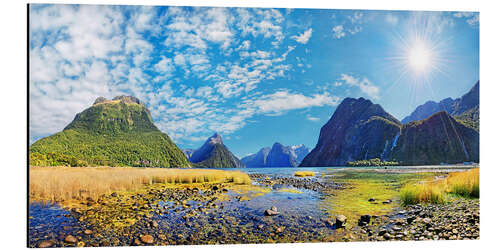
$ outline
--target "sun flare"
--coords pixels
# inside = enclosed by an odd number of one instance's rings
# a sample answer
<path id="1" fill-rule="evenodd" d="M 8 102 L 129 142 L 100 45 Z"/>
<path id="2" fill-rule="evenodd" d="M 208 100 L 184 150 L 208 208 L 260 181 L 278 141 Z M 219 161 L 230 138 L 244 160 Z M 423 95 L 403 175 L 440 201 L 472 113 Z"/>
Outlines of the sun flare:
<path id="1" fill-rule="evenodd" d="M 431 65 L 432 61 L 432 56 L 433 56 L 431 51 L 425 43 L 421 41 L 416 41 L 414 45 L 409 48 L 407 56 L 408 63 L 411 69 L 416 73 L 424 73 L 428 70 Z"/>

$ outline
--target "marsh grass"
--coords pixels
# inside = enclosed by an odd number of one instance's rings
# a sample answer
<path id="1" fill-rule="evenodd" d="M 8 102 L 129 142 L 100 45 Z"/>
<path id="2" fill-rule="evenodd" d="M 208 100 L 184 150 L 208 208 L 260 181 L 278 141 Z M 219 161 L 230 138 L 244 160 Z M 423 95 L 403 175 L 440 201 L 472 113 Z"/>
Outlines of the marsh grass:
<path id="1" fill-rule="evenodd" d="M 400 197 L 403 205 L 410 205 L 420 203 L 431 203 L 438 204 L 446 202 L 448 194 L 471 198 L 479 198 L 479 169 L 478 168 L 463 172 L 457 172 L 451 173 L 445 180 L 430 181 L 418 183 L 409 183 L 403 186 L 400 191 Z"/>
<path id="2" fill-rule="evenodd" d="M 295 176 L 300 177 L 315 176 L 315 173 L 311 171 L 296 171 L 295 174 Z"/>
<path id="3" fill-rule="evenodd" d="M 447 188 L 447 192 L 449 193 L 471 198 L 479 198 L 479 167 L 465 172 L 450 173 L 450 176 L 445 180 Z"/>
<path id="4" fill-rule="evenodd" d="M 401 188 L 400 194 L 400 198 L 403 205 L 408 205 L 420 203 L 430 203 L 439 204 L 445 202 L 444 193 L 444 186 L 442 182 L 437 183 L 427 183 L 411 184 L 407 184 Z"/>
<path id="5" fill-rule="evenodd" d="M 84 200 L 90 198 L 97 200 L 102 195 L 120 191 L 137 191 L 143 188 L 147 184 L 154 184 L 158 183 L 175 185 L 180 184 L 215 183 L 250 184 L 251 180 L 247 174 L 239 171 L 209 170 L 203 169 L 180 169 L 138 168 L 124 167 L 120 168 L 104 167 L 85 167 L 81 168 L 69 167 L 30 167 L 30 175 L 29 192 L 30 202 L 37 201 L 43 201 L 56 202 L 68 200 Z"/>

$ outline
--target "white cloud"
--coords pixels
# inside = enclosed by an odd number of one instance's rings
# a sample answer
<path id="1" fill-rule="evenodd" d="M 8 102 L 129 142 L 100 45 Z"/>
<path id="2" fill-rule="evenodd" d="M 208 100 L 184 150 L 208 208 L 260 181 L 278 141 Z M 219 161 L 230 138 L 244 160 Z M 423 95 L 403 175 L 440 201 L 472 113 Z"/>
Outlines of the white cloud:
<path id="1" fill-rule="evenodd" d="M 312 28 L 307 29 L 304 33 L 297 36 L 292 36 L 291 38 L 295 40 L 299 43 L 306 44 L 309 40 L 312 35 Z"/>
<path id="2" fill-rule="evenodd" d="M 479 25 L 479 13 L 475 12 L 458 12 L 453 14 L 453 16 L 457 18 L 464 18 L 469 25 L 474 27 Z"/>
<path id="3" fill-rule="evenodd" d="M 352 13 L 354 14 L 346 17 L 347 20 L 342 21 L 340 24 L 335 25 L 332 29 L 334 38 L 339 39 L 344 37 L 348 34 L 353 35 L 362 31 L 363 27 L 362 26 L 365 22 L 364 14 L 361 12 L 356 12 Z"/>
<path id="4" fill-rule="evenodd" d="M 250 100 L 244 101 L 241 107 L 245 108 L 248 110 L 253 110 L 257 113 L 270 114 L 280 113 L 284 111 L 314 107 L 329 106 L 334 106 L 338 104 L 339 98 L 326 93 L 320 94 L 315 94 L 311 96 L 306 96 L 299 93 L 291 93 L 287 90 L 282 90 L 271 94 L 260 96 Z"/>
<path id="5" fill-rule="evenodd" d="M 163 74 L 165 74 L 170 75 L 175 69 L 174 65 L 173 67 L 172 59 L 168 58 L 164 56 L 161 56 L 162 59 L 156 64 L 155 63 L 154 68 L 158 73 Z"/>
<path id="6" fill-rule="evenodd" d="M 379 88 L 375 85 L 369 80 L 366 77 L 361 79 L 355 77 L 347 74 L 341 74 L 341 78 L 339 78 L 347 84 L 347 85 L 356 87 L 360 89 L 363 93 L 370 97 L 375 99 L 379 99 Z"/>
<path id="7" fill-rule="evenodd" d="M 321 119 L 317 117 L 313 117 L 308 115 L 306 118 L 306 119 L 310 121 L 317 122 Z"/>
<path id="8" fill-rule="evenodd" d="M 337 25 L 333 27 L 332 30 L 334 33 L 334 37 L 338 39 L 339 39 L 345 36 L 346 34 L 342 25 Z"/>

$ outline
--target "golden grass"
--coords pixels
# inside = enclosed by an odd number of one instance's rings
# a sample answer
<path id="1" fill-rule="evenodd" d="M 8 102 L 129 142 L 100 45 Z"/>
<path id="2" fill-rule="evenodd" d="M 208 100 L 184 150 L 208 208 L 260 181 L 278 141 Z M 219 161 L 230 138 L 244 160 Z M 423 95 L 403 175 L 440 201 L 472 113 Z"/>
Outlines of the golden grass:
<path id="1" fill-rule="evenodd" d="M 315 173 L 311 171 L 296 171 L 295 174 L 295 176 L 299 177 L 314 176 L 315 176 Z"/>
<path id="2" fill-rule="evenodd" d="M 412 184 L 408 184 L 402 187 L 400 194 L 401 201 L 404 205 L 408 205 L 420 203 L 444 203 L 445 199 L 444 198 L 444 193 L 445 187 L 441 181 L 436 183 L 426 183 Z"/>
<path id="3" fill-rule="evenodd" d="M 248 174 L 238 171 L 187 169 L 136 168 L 126 167 L 119 168 L 105 167 L 97 167 L 93 168 L 89 167 L 80 168 L 70 167 L 30 167 L 29 179 L 30 177 L 29 191 L 30 201 L 47 201 L 56 202 L 75 199 L 76 200 L 82 200 L 89 197 L 95 200 L 101 195 L 121 191 L 137 191 L 144 187 L 145 184 L 153 184 L 157 183 L 170 184 L 216 183 L 250 184 L 251 180 Z"/>
<path id="4" fill-rule="evenodd" d="M 444 203 L 446 200 L 446 194 L 452 194 L 465 197 L 474 198 L 479 198 L 479 167 L 468 171 L 451 173 L 446 179 L 442 180 L 413 184 L 407 184 L 401 188 L 400 195 L 403 205 L 408 205 L 420 203 Z"/>
<path id="5" fill-rule="evenodd" d="M 462 196 L 475 198 L 479 198 L 479 168 L 476 168 L 469 171 L 463 172 L 450 173 L 450 176 L 445 180 L 447 187 L 447 192 L 458 195 Z"/>

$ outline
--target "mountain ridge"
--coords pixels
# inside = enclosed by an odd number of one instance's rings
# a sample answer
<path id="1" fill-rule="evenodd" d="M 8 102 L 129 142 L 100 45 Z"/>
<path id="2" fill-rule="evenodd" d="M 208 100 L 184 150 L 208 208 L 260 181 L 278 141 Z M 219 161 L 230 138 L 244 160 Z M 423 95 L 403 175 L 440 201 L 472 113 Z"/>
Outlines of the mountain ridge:
<path id="1" fill-rule="evenodd" d="M 217 168 L 244 168 L 245 166 L 224 144 L 221 136 L 217 133 L 208 138 L 203 145 L 199 148 L 193 151 L 189 158 L 189 159 L 196 167 Z"/>
<path id="2" fill-rule="evenodd" d="M 182 152 L 167 134 L 160 131 L 153 123 L 150 112 L 145 105 L 136 98 L 131 96 L 117 96 L 110 101 L 102 97 L 97 98 L 94 104 L 76 115 L 72 122 L 65 127 L 62 131 L 34 142 L 29 148 L 31 165 L 105 165 L 129 166 L 166 167 L 187 167 L 191 166 Z"/>

